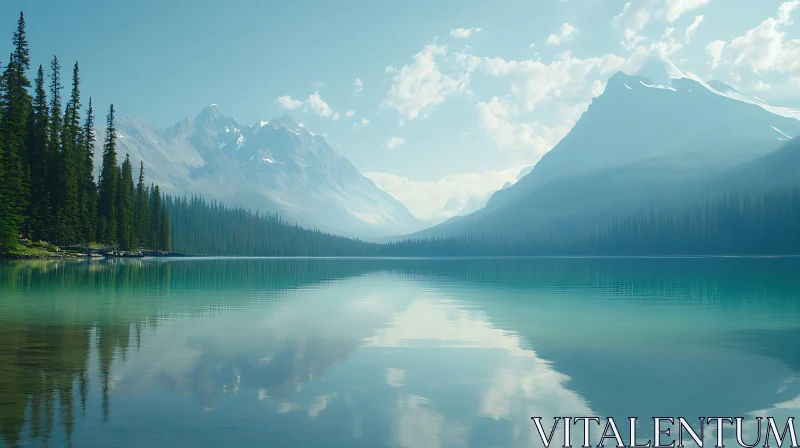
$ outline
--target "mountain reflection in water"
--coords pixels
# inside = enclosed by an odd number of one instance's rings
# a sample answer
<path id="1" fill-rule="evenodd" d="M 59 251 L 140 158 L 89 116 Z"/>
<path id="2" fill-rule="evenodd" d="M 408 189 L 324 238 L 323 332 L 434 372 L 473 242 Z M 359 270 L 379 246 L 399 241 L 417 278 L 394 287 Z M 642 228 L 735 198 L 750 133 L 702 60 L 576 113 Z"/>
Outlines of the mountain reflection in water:
<path id="1" fill-rule="evenodd" d="M 800 335 L 800 261 L 793 259 L 728 259 L 275 260 L 271 259 L 183 259 L 1 262 L 0 273 L 0 435 L 5 445 L 82 446 L 247 446 L 265 442 L 280 446 L 376 446 L 433 447 L 542 446 L 530 417 L 578 416 L 613 416 L 619 423 L 634 415 L 645 421 L 654 416 L 772 416 L 785 419 L 800 406 L 797 378 Z M 574 445 L 582 435 L 577 425 L 573 431 Z"/>

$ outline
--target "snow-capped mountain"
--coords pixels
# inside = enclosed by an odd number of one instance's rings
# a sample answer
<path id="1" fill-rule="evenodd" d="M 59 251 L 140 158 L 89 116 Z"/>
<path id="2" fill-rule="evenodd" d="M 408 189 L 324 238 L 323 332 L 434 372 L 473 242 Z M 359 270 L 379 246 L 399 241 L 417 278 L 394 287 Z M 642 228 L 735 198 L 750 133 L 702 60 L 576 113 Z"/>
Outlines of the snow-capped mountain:
<path id="1" fill-rule="evenodd" d="M 422 225 L 402 204 L 360 173 L 348 160 L 337 153 L 324 138 L 301 127 L 288 115 L 250 125 L 242 124 L 224 115 L 216 105 L 209 105 L 193 118 L 186 118 L 167 129 L 160 129 L 136 117 L 123 117 L 117 120 L 119 158 L 128 153 L 136 167 L 143 160 L 147 179 L 159 185 L 165 192 L 178 195 L 197 194 L 222 201 L 226 204 L 279 213 L 287 219 L 305 226 L 343 234 L 367 237 L 405 233 L 420 229 Z M 99 147 L 96 153 L 99 158 L 102 151 Z"/>
<path id="2" fill-rule="evenodd" d="M 539 220 L 570 222 L 621 209 L 629 209 L 632 204 L 673 200 L 680 195 L 698 194 L 699 180 L 718 175 L 773 152 L 793 137 L 800 135 L 800 111 L 771 105 L 746 95 L 719 81 L 705 82 L 680 70 L 668 61 L 653 59 L 648 61 L 634 74 L 616 73 L 609 80 L 603 93 L 595 99 L 570 132 L 536 164 L 531 172 L 509 188 L 496 192 L 482 210 L 422 232 L 419 236 L 471 232 L 506 232 L 529 229 Z"/>

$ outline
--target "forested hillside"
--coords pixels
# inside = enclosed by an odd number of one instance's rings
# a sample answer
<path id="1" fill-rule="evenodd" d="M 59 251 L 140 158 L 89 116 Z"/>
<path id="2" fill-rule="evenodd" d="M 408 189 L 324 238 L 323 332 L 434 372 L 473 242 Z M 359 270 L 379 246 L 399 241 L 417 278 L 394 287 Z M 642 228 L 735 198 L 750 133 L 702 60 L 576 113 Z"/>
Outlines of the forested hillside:
<path id="1" fill-rule="evenodd" d="M 642 207 L 616 217 L 609 223 L 598 225 L 593 230 L 577 233 L 557 227 L 539 228 L 518 236 L 486 235 L 466 235 L 454 237 L 407 240 L 388 244 L 380 253 L 386 256 L 566 256 L 751 255 L 800 255 L 800 187 L 784 187 L 753 193 L 742 190 L 723 194 L 687 205 L 672 207 Z"/>
<path id="2" fill-rule="evenodd" d="M 215 255 L 260 256 L 373 256 L 378 254 L 380 245 L 306 229 L 285 221 L 279 215 L 254 213 L 242 208 L 231 208 L 215 202 L 207 202 L 201 198 L 195 197 L 166 198 L 166 204 L 172 227 L 172 242 L 174 250 L 181 253 Z"/>

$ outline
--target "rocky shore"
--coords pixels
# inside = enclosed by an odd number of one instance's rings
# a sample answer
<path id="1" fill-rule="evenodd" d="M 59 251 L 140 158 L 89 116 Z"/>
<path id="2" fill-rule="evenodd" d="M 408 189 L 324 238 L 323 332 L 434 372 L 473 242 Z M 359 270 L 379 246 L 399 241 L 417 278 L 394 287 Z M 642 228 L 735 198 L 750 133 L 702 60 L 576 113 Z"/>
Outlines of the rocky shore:
<path id="1" fill-rule="evenodd" d="M 124 251 L 113 248 L 91 245 L 87 247 L 73 246 L 59 247 L 47 242 L 31 242 L 21 239 L 15 248 L 0 252 L 0 259 L 90 259 L 123 258 L 164 257 L 171 257 L 188 256 L 184 254 L 173 252 L 147 250 L 143 249 L 135 251 Z"/>

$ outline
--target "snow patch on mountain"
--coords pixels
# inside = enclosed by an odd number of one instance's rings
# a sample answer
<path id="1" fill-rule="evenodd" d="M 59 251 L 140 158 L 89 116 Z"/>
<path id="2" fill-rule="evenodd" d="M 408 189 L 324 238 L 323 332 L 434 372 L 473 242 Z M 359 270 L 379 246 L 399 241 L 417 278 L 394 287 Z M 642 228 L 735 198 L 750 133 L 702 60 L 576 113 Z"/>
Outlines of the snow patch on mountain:
<path id="1" fill-rule="evenodd" d="M 295 221 L 304 226 L 347 235 L 368 237 L 409 233 L 420 229 L 423 224 L 412 215 L 405 206 L 365 177 L 346 159 L 337 153 L 322 136 L 314 135 L 300 126 L 288 115 L 258 122 L 254 126 L 243 125 L 222 113 L 216 105 L 209 105 L 196 116 L 183 119 L 170 128 L 160 129 L 137 117 L 119 117 L 118 124 L 119 134 L 125 134 L 126 138 L 118 141 L 118 152 L 122 157 L 128 153 L 136 166 L 142 160 L 148 179 L 161 187 L 162 191 L 173 195 L 196 194 L 222 201 L 229 205 L 280 213 L 288 220 Z M 101 166 L 102 147 L 95 150 L 95 167 Z"/>
<path id="2" fill-rule="evenodd" d="M 782 131 L 776 127 L 774 126 L 772 126 L 772 130 L 773 129 L 785 137 L 789 139 L 793 138 L 791 137 L 787 134 Z"/>
<path id="3" fill-rule="evenodd" d="M 676 89 L 670 86 L 664 85 L 653 85 L 647 84 L 640 80 L 640 84 L 648 88 L 660 89 L 673 91 L 677 91 Z"/>

